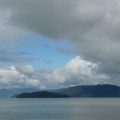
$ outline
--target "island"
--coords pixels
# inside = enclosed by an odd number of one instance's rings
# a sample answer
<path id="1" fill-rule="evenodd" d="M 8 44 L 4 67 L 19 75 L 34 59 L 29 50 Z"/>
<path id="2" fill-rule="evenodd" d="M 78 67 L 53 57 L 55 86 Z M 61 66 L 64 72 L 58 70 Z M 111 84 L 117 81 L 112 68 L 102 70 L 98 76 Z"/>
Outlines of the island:
<path id="1" fill-rule="evenodd" d="M 25 93 L 24 93 L 16 95 L 16 98 L 67 98 L 70 96 L 62 94 L 58 93 L 53 93 L 55 92 L 51 93 L 53 92 L 43 91 L 37 91 L 39 92 Z"/>

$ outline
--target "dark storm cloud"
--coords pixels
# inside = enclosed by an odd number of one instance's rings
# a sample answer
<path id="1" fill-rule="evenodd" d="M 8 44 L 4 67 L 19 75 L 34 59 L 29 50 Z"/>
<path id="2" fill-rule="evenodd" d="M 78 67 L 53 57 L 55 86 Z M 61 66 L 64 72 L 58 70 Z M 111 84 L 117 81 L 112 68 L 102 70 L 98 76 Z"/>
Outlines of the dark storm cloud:
<path id="1" fill-rule="evenodd" d="M 12 10 L 13 14 L 11 20 L 12 23 L 19 26 L 40 34 L 50 37 L 58 39 L 66 37 L 68 37 L 72 34 L 77 34 L 82 33 L 88 31 L 101 21 L 102 17 L 103 16 L 101 7 L 96 6 L 95 8 L 96 2 L 94 1 L 87 1 L 79 0 L 81 1 L 75 0 L 76 1 L 70 0 L 50 0 L 52 1 L 44 0 L 34 0 L 36 1 L 30 0 L 21 0 L 22 1 L 11 0 L 10 2 L 7 0 L 1 1 L 0 4 L 2 7 L 6 7 Z M 98 0 L 98 4 L 100 3 Z"/>
<path id="2" fill-rule="evenodd" d="M 10 9 L 12 13 L 8 23 L 11 25 L 17 26 L 18 27 L 23 28 L 34 33 L 45 36 L 45 37 L 49 37 L 55 40 L 62 40 L 60 39 L 67 41 L 74 46 L 76 50 L 78 55 L 83 55 L 86 60 L 88 60 L 101 63 L 101 71 L 102 71 L 110 75 L 112 75 L 111 78 L 114 76 L 119 77 L 120 72 L 120 66 L 119 68 L 120 60 L 120 13 L 120 1 L 118 0 L 62 0 L 28 0 L 14 0 L 0 0 L 0 5 L 2 9 Z"/>

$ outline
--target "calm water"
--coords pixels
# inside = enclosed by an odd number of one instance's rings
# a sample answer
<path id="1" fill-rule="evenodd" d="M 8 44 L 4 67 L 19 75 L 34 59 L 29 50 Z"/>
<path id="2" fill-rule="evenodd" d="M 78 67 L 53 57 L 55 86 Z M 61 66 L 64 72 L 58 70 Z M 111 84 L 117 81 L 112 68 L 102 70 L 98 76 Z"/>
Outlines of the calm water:
<path id="1" fill-rule="evenodd" d="M 68 99 L 64 98 L 66 99 L 0 99 L 0 120 L 119 120 L 120 118 L 120 99 L 118 98 L 98 98 L 100 99 L 94 98 L 73 98 Z"/>

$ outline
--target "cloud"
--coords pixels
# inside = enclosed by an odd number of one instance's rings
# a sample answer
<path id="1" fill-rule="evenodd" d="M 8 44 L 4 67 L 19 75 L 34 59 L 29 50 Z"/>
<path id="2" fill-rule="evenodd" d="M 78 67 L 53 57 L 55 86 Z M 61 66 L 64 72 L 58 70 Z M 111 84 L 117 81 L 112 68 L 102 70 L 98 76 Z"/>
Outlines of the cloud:
<path id="1" fill-rule="evenodd" d="M 0 54 L 3 55 L 30 55 L 30 53 L 26 52 L 14 52 L 3 49 L 0 49 Z"/>
<path id="2" fill-rule="evenodd" d="M 9 1 L 7 0 L 1 0 L 0 3 L 1 7 L 9 9 L 11 9 L 12 13 L 13 13 L 11 18 L 9 19 L 11 20 L 10 22 L 15 25 L 32 31 L 36 33 L 44 35 L 50 37 L 58 39 L 62 38 L 66 38 L 72 35 L 81 33 L 81 34 L 90 30 L 95 26 L 100 23 L 103 18 L 103 11 L 100 5 L 101 5 L 99 1 L 94 1 L 88 0 L 84 2 L 83 0 L 74 0 L 76 1 L 69 0 L 63 1 L 65 0 L 57 0 L 59 1 L 53 0 L 49 1 L 37 0 L 35 1 L 29 0 L 29 4 L 27 0 L 23 0 L 19 1 L 13 0 L 9 3 Z"/>
<path id="3" fill-rule="evenodd" d="M 28 32 L 22 29 L 12 25 L 12 24 L 9 23 L 9 19 L 12 17 L 12 13 L 11 9 L 0 9 L 0 48 L 7 48 L 14 44 L 17 44 L 21 41 L 16 41 L 16 39 L 21 38 L 27 34 L 28 34 Z"/>
<path id="4" fill-rule="evenodd" d="M 58 80 L 59 81 L 58 83 L 64 86 L 79 85 L 97 84 L 104 83 L 109 79 L 109 76 L 105 74 L 99 72 L 99 63 L 94 63 L 84 60 L 78 56 L 76 57 L 69 62 L 63 67 L 54 71 L 53 72 L 51 76 L 55 76 L 54 80 Z M 50 78 L 49 79 L 50 81 Z M 52 81 L 52 78 L 51 79 Z"/>
<path id="5" fill-rule="evenodd" d="M 72 50 L 65 48 L 56 48 L 56 51 L 65 55 L 70 56 L 70 55 L 74 55 L 75 51 L 74 53 Z"/>
<path id="6" fill-rule="evenodd" d="M 0 87 L 8 88 L 9 87 L 36 87 L 42 89 L 58 88 L 70 86 L 75 85 L 80 85 L 105 83 L 110 80 L 108 79 L 111 78 L 107 75 L 99 72 L 99 64 L 86 61 L 77 56 L 69 62 L 64 66 L 58 69 L 54 69 L 56 70 L 42 68 L 38 70 L 36 70 L 30 65 L 24 65 L 18 64 L 15 66 L 4 67 L 0 67 Z"/>
<path id="7" fill-rule="evenodd" d="M 28 75 L 27 77 L 27 73 L 26 75 L 22 73 L 18 70 L 17 69 L 15 66 L 12 66 L 8 67 L 1 67 L 0 70 L 0 87 L 3 88 L 12 88 L 10 87 L 14 88 L 13 87 L 17 88 L 22 87 L 37 87 L 35 86 L 39 87 L 40 83 L 39 81 L 31 78 L 30 79 Z M 29 73 L 29 72 L 30 71 L 26 72 Z M 29 66 L 28 67 L 29 69 Z"/>
<path id="8" fill-rule="evenodd" d="M 87 61 L 100 62 L 100 68 L 101 72 L 108 74 L 116 80 L 115 76 L 119 77 L 120 71 L 120 66 L 119 68 L 120 60 L 120 31 L 120 13 L 119 15 L 120 7 L 120 1 L 118 0 L 73 0 L 48 0 L 50 1 L 42 0 L 34 0 L 36 1 L 30 0 L 22 0 L 18 1 L 14 0 L 8 1 L 10 0 L 0 0 L 0 6 L 5 14 L 1 15 L 1 21 L 6 21 L 7 19 L 7 24 L 1 22 L 0 25 L 8 31 L 15 31 L 15 29 L 19 30 L 23 29 L 26 31 L 30 31 L 36 34 L 51 38 L 55 40 L 64 40 L 72 44 L 76 51 L 78 55 L 82 55 Z M 0 29 L 0 32 L 2 32 L 2 29 Z"/>
<path id="9" fill-rule="evenodd" d="M 54 63 L 50 60 L 46 60 L 45 63 L 47 64 L 51 64 Z"/>
<path id="10" fill-rule="evenodd" d="M 26 62 L 37 60 L 33 57 L 29 56 L 22 57 L 24 56 L 0 56 L 0 62 L 7 62 L 11 63 L 10 62 L 14 63 L 21 62 L 19 63 Z"/>
<path id="11" fill-rule="evenodd" d="M 0 62 L 7 62 L 12 63 L 10 62 L 14 63 L 18 62 L 16 63 L 20 62 L 19 63 L 31 61 L 37 60 L 38 59 L 32 56 L 30 56 L 30 53 L 24 52 L 14 52 L 2 49 L 0 51 Z"/>

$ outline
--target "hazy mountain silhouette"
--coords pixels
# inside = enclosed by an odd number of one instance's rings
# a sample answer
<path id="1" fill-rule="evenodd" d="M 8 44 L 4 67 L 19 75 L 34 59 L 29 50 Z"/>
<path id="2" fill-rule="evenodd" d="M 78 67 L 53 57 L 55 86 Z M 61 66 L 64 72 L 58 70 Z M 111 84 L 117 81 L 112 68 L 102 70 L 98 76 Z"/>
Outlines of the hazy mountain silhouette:
<path id="1" fill-rule="evenodd" d="M 7 89 L 0 89 L 0 98 L 9 98 L 14 95 L 17 94 L 19 94 L 25 92 L 31 92 L 38 91 L 40 89 L 32 88 L 11 88 Z"/>
<path id="2" fill-rule="evenodd" d="M 76 86 L 62 89 L 46 91 L 41 91 L 29 93 L 23 93 L 15 96 L 18 98 L 55 98 L 59 97 L 57 98 L 62 97 L 120 97 L 120 87 L 113 85 L 106 84 L 102 85 L 88 85 Z"/>
<path id="3" fill-rule="evenodd" d="M 61 93 L 66 94 L 70 96 L 71 97 L 120 97 L 120 87 L 113 85 L 105 84 L 103 85 L 87 85 L 77 86 L 71 87 L 64 89 L 63 89 L 60 91 L 57 92 Z"/>

